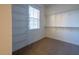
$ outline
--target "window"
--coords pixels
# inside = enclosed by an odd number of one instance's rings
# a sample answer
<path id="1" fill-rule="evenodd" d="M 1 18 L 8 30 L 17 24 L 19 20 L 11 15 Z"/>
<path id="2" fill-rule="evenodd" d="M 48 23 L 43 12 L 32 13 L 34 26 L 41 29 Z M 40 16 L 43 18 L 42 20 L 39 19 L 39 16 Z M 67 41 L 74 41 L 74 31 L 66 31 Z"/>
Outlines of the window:
<path id="1" fill-rule="evenodd" d="M 29 29 L 39 29 L 40 27 L 40 11 L 38 9 L 34 8 L 31 6 L 29 6 Z"/>

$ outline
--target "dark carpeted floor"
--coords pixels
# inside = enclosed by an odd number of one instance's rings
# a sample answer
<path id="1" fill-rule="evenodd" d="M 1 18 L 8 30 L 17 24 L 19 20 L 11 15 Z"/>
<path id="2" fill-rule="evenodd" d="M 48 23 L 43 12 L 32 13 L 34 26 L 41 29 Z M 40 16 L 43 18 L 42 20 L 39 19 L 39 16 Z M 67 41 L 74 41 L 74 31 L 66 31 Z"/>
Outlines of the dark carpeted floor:
<path id="1" fill-rule="evenodd" d="M 79 46 L 78 46 L 68 43 L 57 40 L 48 38 L 46 38 L 39 40 L 39 41 L 25 47 L 19 50 L 14 52 L 13 55 L 78 55 L 79 53 Z"/>

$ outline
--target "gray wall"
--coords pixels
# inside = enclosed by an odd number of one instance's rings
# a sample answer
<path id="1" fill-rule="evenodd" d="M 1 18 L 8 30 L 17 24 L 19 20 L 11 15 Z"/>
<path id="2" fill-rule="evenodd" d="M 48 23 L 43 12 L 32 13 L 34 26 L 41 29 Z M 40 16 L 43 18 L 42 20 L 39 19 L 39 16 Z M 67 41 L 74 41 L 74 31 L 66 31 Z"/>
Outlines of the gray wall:
<path id="1" fill-rule="evenodd" d="M 40 29 L 33 30 L 29 30 L 28 27 L 29 18 L 27 17 L 29 16 L 28 13 L 28 5 L 27 4 L 25 5 L 12 5 L 12 26 L 13 36 L 12 34 L 13 39 L 12 37 L 13 41 L 12 40 L 13 44 L 13 51 L 15 51 L 25 46 L 27 46 L 27 45 L 39 40 L 44 37 L 44 23 L 45 25 L 44 21 L 45 23 L 44 18 L 44 11 L 43 13 L 44 9 L 44 6 L 42 5 L 30 5 L 33 6 L 35 8 L 39 9 L 41 13 L 39 14 L 41 14 L 40 19 L 41 17 L 40 22 Z"/>
<path id="2" fill-rule="evenodd" d="M 46 37 L 48 37 L 63 41 L 71 43 L 77 45 L 79 45 L 79 5 L 50 5 L 46 6 L 46 10 L 45 8 L 46 12 L 46 17 L 47 15 L 46 19 L 47 23 L 46 21 L 46 29 L 45 27 L 46 31 Z M 55 15 L 55 18 L 53 18 L 53 15 Z"/>
<path id="3" fill-rule="evenodd" d="M 79 4 L 48 4 L 50 5 L 46 5 L 46 9 L 44 10 L 46 10 L 46 14 L 49 15 L 61 13 L 71 11 L 77 9 L 79 9 Z"/>

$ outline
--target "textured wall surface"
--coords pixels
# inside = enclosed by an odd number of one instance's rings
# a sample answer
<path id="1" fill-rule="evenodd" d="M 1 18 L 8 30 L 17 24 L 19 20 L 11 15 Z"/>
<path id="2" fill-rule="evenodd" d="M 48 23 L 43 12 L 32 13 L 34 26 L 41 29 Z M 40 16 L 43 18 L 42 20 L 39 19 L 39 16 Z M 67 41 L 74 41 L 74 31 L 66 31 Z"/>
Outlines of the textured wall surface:
<path id="1" fill-rule="evenodd" d="M 12 5 L 12 23 L 13 21 L 12 25 L 14 25 L 12 27 L 13 31 L 12 29 L 13 33 L 13 51 L 14 51 L 23 47 L 36 41 L 42 38 L 44 33 L 44 15 L 43 11 L 44 11 L 43 5 L 30 5 L 31 6 L 40 10 L 41 13 L 39 14 L 41 15 L 40 18 L 40 29 L 29 30 L 29 29 L 28 25 L 29 21 L 28 15 L 29 17 L 28 11 L 28 7 L 29 5 L 25 4 L 23 5 Z"/>

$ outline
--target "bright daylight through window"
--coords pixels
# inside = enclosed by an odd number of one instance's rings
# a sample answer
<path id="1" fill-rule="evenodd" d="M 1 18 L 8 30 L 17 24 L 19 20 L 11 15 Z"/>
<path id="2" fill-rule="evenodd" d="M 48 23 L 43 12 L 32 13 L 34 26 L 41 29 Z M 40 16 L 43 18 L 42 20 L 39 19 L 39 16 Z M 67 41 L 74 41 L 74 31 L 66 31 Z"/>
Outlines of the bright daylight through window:
<path id="1" fill-rule="evenodd" d="M 29 6 L 29 27 L 30 31 L 32 29 L 39 29 L 40 27 L 40 13 L 39 9 L 34 8 L 31 6 Z"/>

